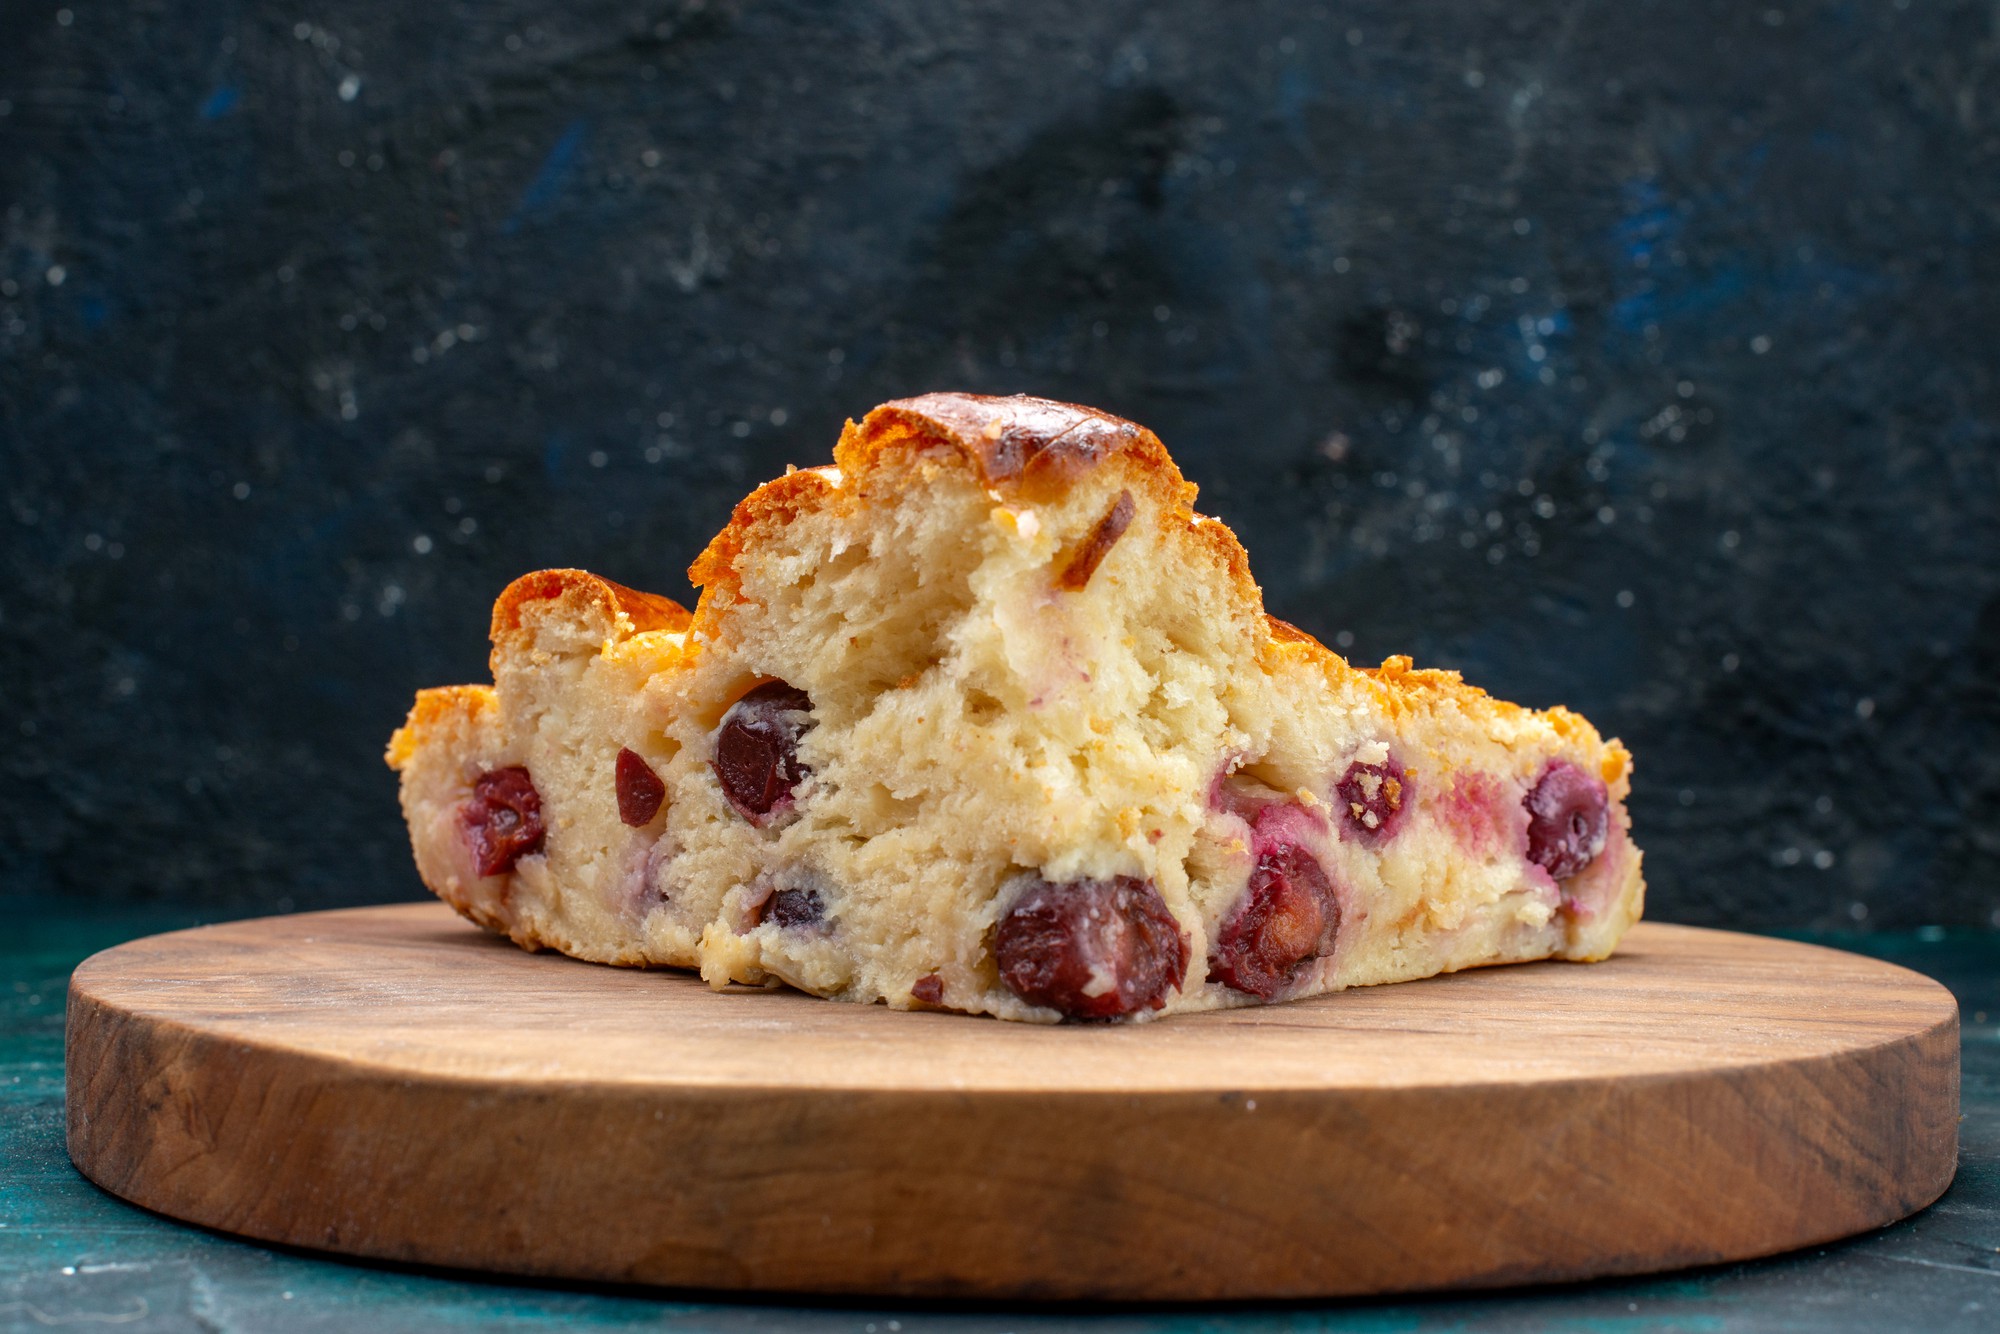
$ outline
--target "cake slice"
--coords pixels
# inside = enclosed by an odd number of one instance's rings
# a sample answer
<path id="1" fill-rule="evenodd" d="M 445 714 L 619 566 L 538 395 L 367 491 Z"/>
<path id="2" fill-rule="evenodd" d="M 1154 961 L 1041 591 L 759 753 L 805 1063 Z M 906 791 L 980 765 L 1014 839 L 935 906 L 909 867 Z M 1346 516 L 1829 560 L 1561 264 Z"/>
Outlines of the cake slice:
<path id="1" fill-rule="evenodd" d="M 884 405 L 844 432 L 831 467 L 791 471 L 750 494 L 689 572 L 703 591 L 694 614 L 577 571 L 544 571 L 510 585 L 494 613 L 493 686 L 424 691 L 390 748 L 424 881 L 467 916 L 520 942 L 605 962 L 698 968 L 711 983 L 782 981 L 820 996 L 1038 1020 L 1117 1019 L 1287 999 L 1505 961 L 1604 958 L 1642 909 L 1640 854 L 1628 837 L 1629 754 L 1568 710 L 1526 711 L 1402 657 L 1359 671 L 1297 629 L 1266 615 L 1235 536 L 1191 509 L 1195 494 L 1152 433 L 1106 414 L 1044 400 L 940 394 Z"/>
<path id="2" fill-rule="evenodd" d="M 401 798 L 420 874 L 428 888 L 467 917 L 532 949 L 546 947 L 598 962 L 639 965 L 655 961 L 641 939 L 657 876 L 666 791 L 656 778 L 672 747 L 643 707 L 645 685 L 683 665 L 688 612 L 672 600 L 633 591 L 581 571 L 551 570 L 526 575 L 506 588 L 493 610 L 491 667 L 496 684 L 420 690 L 407 723 L 393 736 L 387 761 L 401 772 Z"/>

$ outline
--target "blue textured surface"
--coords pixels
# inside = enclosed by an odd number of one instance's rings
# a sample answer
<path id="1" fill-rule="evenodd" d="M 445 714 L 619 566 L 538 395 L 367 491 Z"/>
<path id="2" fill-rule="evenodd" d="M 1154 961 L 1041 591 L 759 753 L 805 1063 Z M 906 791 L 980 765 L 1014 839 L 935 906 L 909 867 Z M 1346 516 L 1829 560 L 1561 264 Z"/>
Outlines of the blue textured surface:
<path id="1" fill-rule="evenodd" d="M 1252 1334 L 1323 1330 L 1382 1332 L 1478 1330 L 1631 1331 L 1987 1331 L 2000 1324 L 2000 940 L 1975 932 L 1820 939 L 1823 944 L 1856 945 L 1940 977 L 1959 995 L 1965 1026 L 1962 1157 L 1957 1179 L 1940 1202 L 1913 1219 L 1847 1243 L 1769 1260 L 1646 1279 L 1463 1297 L 1344 1304 L 1100 1310 L 913 1305 L 765 1303 L 523 1285 L 386 1268 L 278 1251 L 172 1223 L 99 1192 L 72 1169 L 62 1149 L 62 1004 L 68 971 L 88 953 L 141 934 L 191 923 L 188 917 L 128 912 L 85 918 L 52 915 L 19 921 L 0 943 L 0 1196 L 0 1327 L 31 1329 L 54 1324 L 185 1330 L 645 1327 L 735 1331 L 798 1330 L 824 1334 L 1049 1334 Z"/>
<path id="2" fill-rule="evenodd" d="M 0 1322 L 203 1329 L 572 1323 L 1015 1331 L 1025 1326 L 1585 1329 L 1992 1328 L 2000 1209 L 2000 1048 L 1994 940 L 1890 934 L 1860 941 L 1952 980 L 1967 1006 L 1965 1167 L 1947 1199 L 1919 1219 L 1825 1254 L 1576 1291 L 1319 1310 L 1094 1315 L 684 1304 L 415 1275 L 281 1254 L 173 1226 L 101 1196 L 60 1154 L 60 979 L 83 952 L 185 917 L 68 914 L 93 900 L 283 910 L 417 894 L 380 747 L 417 686 L 479 677 L 491 597 L 523 569 L 573 563 L 664 593 L 751 482 L 826 457 L 840 421 L 883 399 L 939 388 L 1048 393 L 1117 410 L 1155 427 L 1249 548 L 1272 610 L 1365 662 L 1402 650 L 1529 704 L 1573 704 L 1638 753 L 1634 807 L 1657 917 L 1802 928 L 2000 924 L 2000 41 L 1987 3 L 1300 3 L 612 0 L 131 6 L 0 4 L 0 889 L 11 990 L 0 996 Z"/>
<path id="3" fill-rule="evenodd" d="M 417 686 L 480 677 L 490 599 L 518 572 L 571 563 L 665 593 L 751 482 L 826 458 L 841 420 L 884 399 L 937 388 L 1038 392 L 1104 406 L 1155 426 L 1248 546 L 1272 610 L 1368 663 L 1401 650 L 1531 705 L 1566 701 L 1630 743 L 1656 916 L 1777 927 L 1989 925 L 2000 917 L 2000 136 L 1992 7 L 1973 3 L 1243 3 L 614 0 L 138 6 L 0 5 L 0 760 L 0 882 L 8 896 L 192 901 L 276 911 L 415 895 L 380 748 Z"/>

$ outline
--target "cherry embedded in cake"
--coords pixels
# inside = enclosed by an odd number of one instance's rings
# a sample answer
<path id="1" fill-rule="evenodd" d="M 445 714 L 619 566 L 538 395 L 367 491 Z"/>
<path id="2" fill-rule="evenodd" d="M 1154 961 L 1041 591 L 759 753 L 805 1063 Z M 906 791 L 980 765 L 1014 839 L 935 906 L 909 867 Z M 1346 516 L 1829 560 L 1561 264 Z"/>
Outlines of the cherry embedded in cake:
<path id="1" fill-rule="evenodd" d="M 775 892 L 767 903 L 767 919 L 781 928 L 801 928 L 814 926 L 820 923 L 825 915 L 825 906 L 818 891 L 811 888 L 787 888 Z"/>
<path id="2" fill-rule="evenodd" d="M 521 856 L 539 850 L 545 836 L 540 797 L 526 768 L 516 765 L 485 772 L 474 781 L 471 795 L 462 808 L 462 817 L 480 875 L 493 876 L 509 872 Z"/>
<path id="3" fill-rule="evenodd" d="M 811 700 L 806 693 L 778 680 L 757 687 L 738 700 L 724 717 L 716 735 L 714 769 L 723 792 L 732 807 L 747 820 L 760 824 L 790 804 L 795 789 L 806 773 L 797 760 L 798 740 L 811 725 Z"/>
<path id="4" fill-rule="evenodd" d="M 1296 845 L 1282 844 L 1261 855 L 1245 887 L 1242 902 L 1223 923 L 1216 949 L 1210 959 L 1209 980 L 1267 1001 L 1295 979 L 1307 961 L 1332 955 L 1339 928 L 1340 908 L 1327 875 L 1315 857 Z"/>
<path id="5" fill-rule="evenodd" d="M 1111 1019 L 1163 1008 L 1185 973 L 1186 947 L 1180 927 L 1154 885 L 1130 877 L 1058 884 L 1031 878 L 995 928 L 993 953 L 1003 985 L 1019 999 L 1072 1019 Z"/>
<path id="6" fill-rule="evenodd" d="M 1098 411 L 1037 399 L 940 394 L 884 405 L 844 431 L 830 466 L 791 471 L 752 492 L 689 571 L 702 594 L 694 611 L 580 571 L 537 571 L 503 591 L 493 618 L 495 684 L 425 690 L 390 746 L 420 872 L 434 891 L 472 919 L 521 943 L 608 963 L 692 968 L 714 985 L 779 981 L 823 997 L 1043 1022 L 1140 1022 L 1193 1010 L 1276 1003 L 1498 962 L 1605 958 L 1642 909 L 1643 879 L 1626 809 L 1631 758 L 1574 712 L 1525 710 L 1402 657 L 1357 669 L 1297 628 L 1265 614 L 1243 550 L 1226 527 L 1193 511 L 1194 492 L 1151 432 Z"/>
<path id="7" fill-rule="evenodd" d="M 1414 797 L 1408 772 L 1391 760 L 1385 759 L 1378 763 L 1355 762 L 1350 764 L 1335 787 L 1348 826 L 1358 836 L 1374 840 L 1389 839 L 1399 830 Z"/>
<path id="8" fill-rule="evenodd" d="M 631 827 L 642 828 L 651 822 L 665 801 L 666 789 L 662 780 L 644 758 L 628 747 L 621 747 L 617 755 L 615 777 L 619 811 L 622 822 Z"/>
<path id="9" fill-rule="evenodd" d="M 1523 800 L 1529 813 L 1527 857 L 1558 880 L 1568 879 L 1588 868 L 1604 849 L 1609 829 L 1609 803 L 1604 783 L 1564 760 L 1553 761 Z"/>

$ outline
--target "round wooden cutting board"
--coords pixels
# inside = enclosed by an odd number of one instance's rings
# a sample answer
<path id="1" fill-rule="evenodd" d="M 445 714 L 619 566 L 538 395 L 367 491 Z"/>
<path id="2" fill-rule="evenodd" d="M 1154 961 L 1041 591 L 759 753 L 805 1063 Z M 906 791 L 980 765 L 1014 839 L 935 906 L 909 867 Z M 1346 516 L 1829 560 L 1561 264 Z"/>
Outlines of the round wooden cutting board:
<path id="1" fill-rule="evenodd" d="M 428 903 L 246 921 L 151 937 L 94 956 L 73 975 L 68 1011 L 68 1148 L 79 1169 L 107 1190 L 165 1214 L 254 1238 L 384 1259 L 536 1275 L 708 1288 L 1032 1298 L 1190 1299 L 1317 1296 L 1574 1279 L 1750 1257 L 1827 1240 L 1899 1219 L 1938 1197 L 1956 1166 L 1957 1010 L 1949 992 L 1913 972 L 1822 947 L 1645 923 L 1607 963 L 1523 965 L 1147 1025 L 1042 1027 L 834 1003 L 780 991 L 713 991 L 689 975 L 621 970 L 520 951 Z"/>

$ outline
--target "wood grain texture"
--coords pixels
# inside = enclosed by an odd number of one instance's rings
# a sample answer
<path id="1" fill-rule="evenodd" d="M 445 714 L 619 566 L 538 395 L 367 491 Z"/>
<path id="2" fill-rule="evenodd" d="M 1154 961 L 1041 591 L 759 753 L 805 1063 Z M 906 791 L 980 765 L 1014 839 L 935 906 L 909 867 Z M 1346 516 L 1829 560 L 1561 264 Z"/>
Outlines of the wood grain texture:
<path id="1" fill-rule="evenodd" d="M 1939 1196 L 1956 1165 L 1957 1007 L 1944 988 L 1912 972 L 1818 946 L 1643 923 L 1605 964 L 1520 966 L 1144 1026 L 1042 1028 L 828 1003 L 785 992 L 715 993 L 687 975 L 616 970 L 515 950 L 429 903 L 257 920 L 151 937 L 93 956 L 72 977 L 67 1052 L 69 1153 L 105 1189 L 165 1214 L 265 1240 L 404 1261 L 542 1275 L 696 1287 L 972 1296 L 1186 1299 L 1353 1294 L 1571 1279 L 1749 1257 L 1839 1237 L 1903 1217 Z"/>

